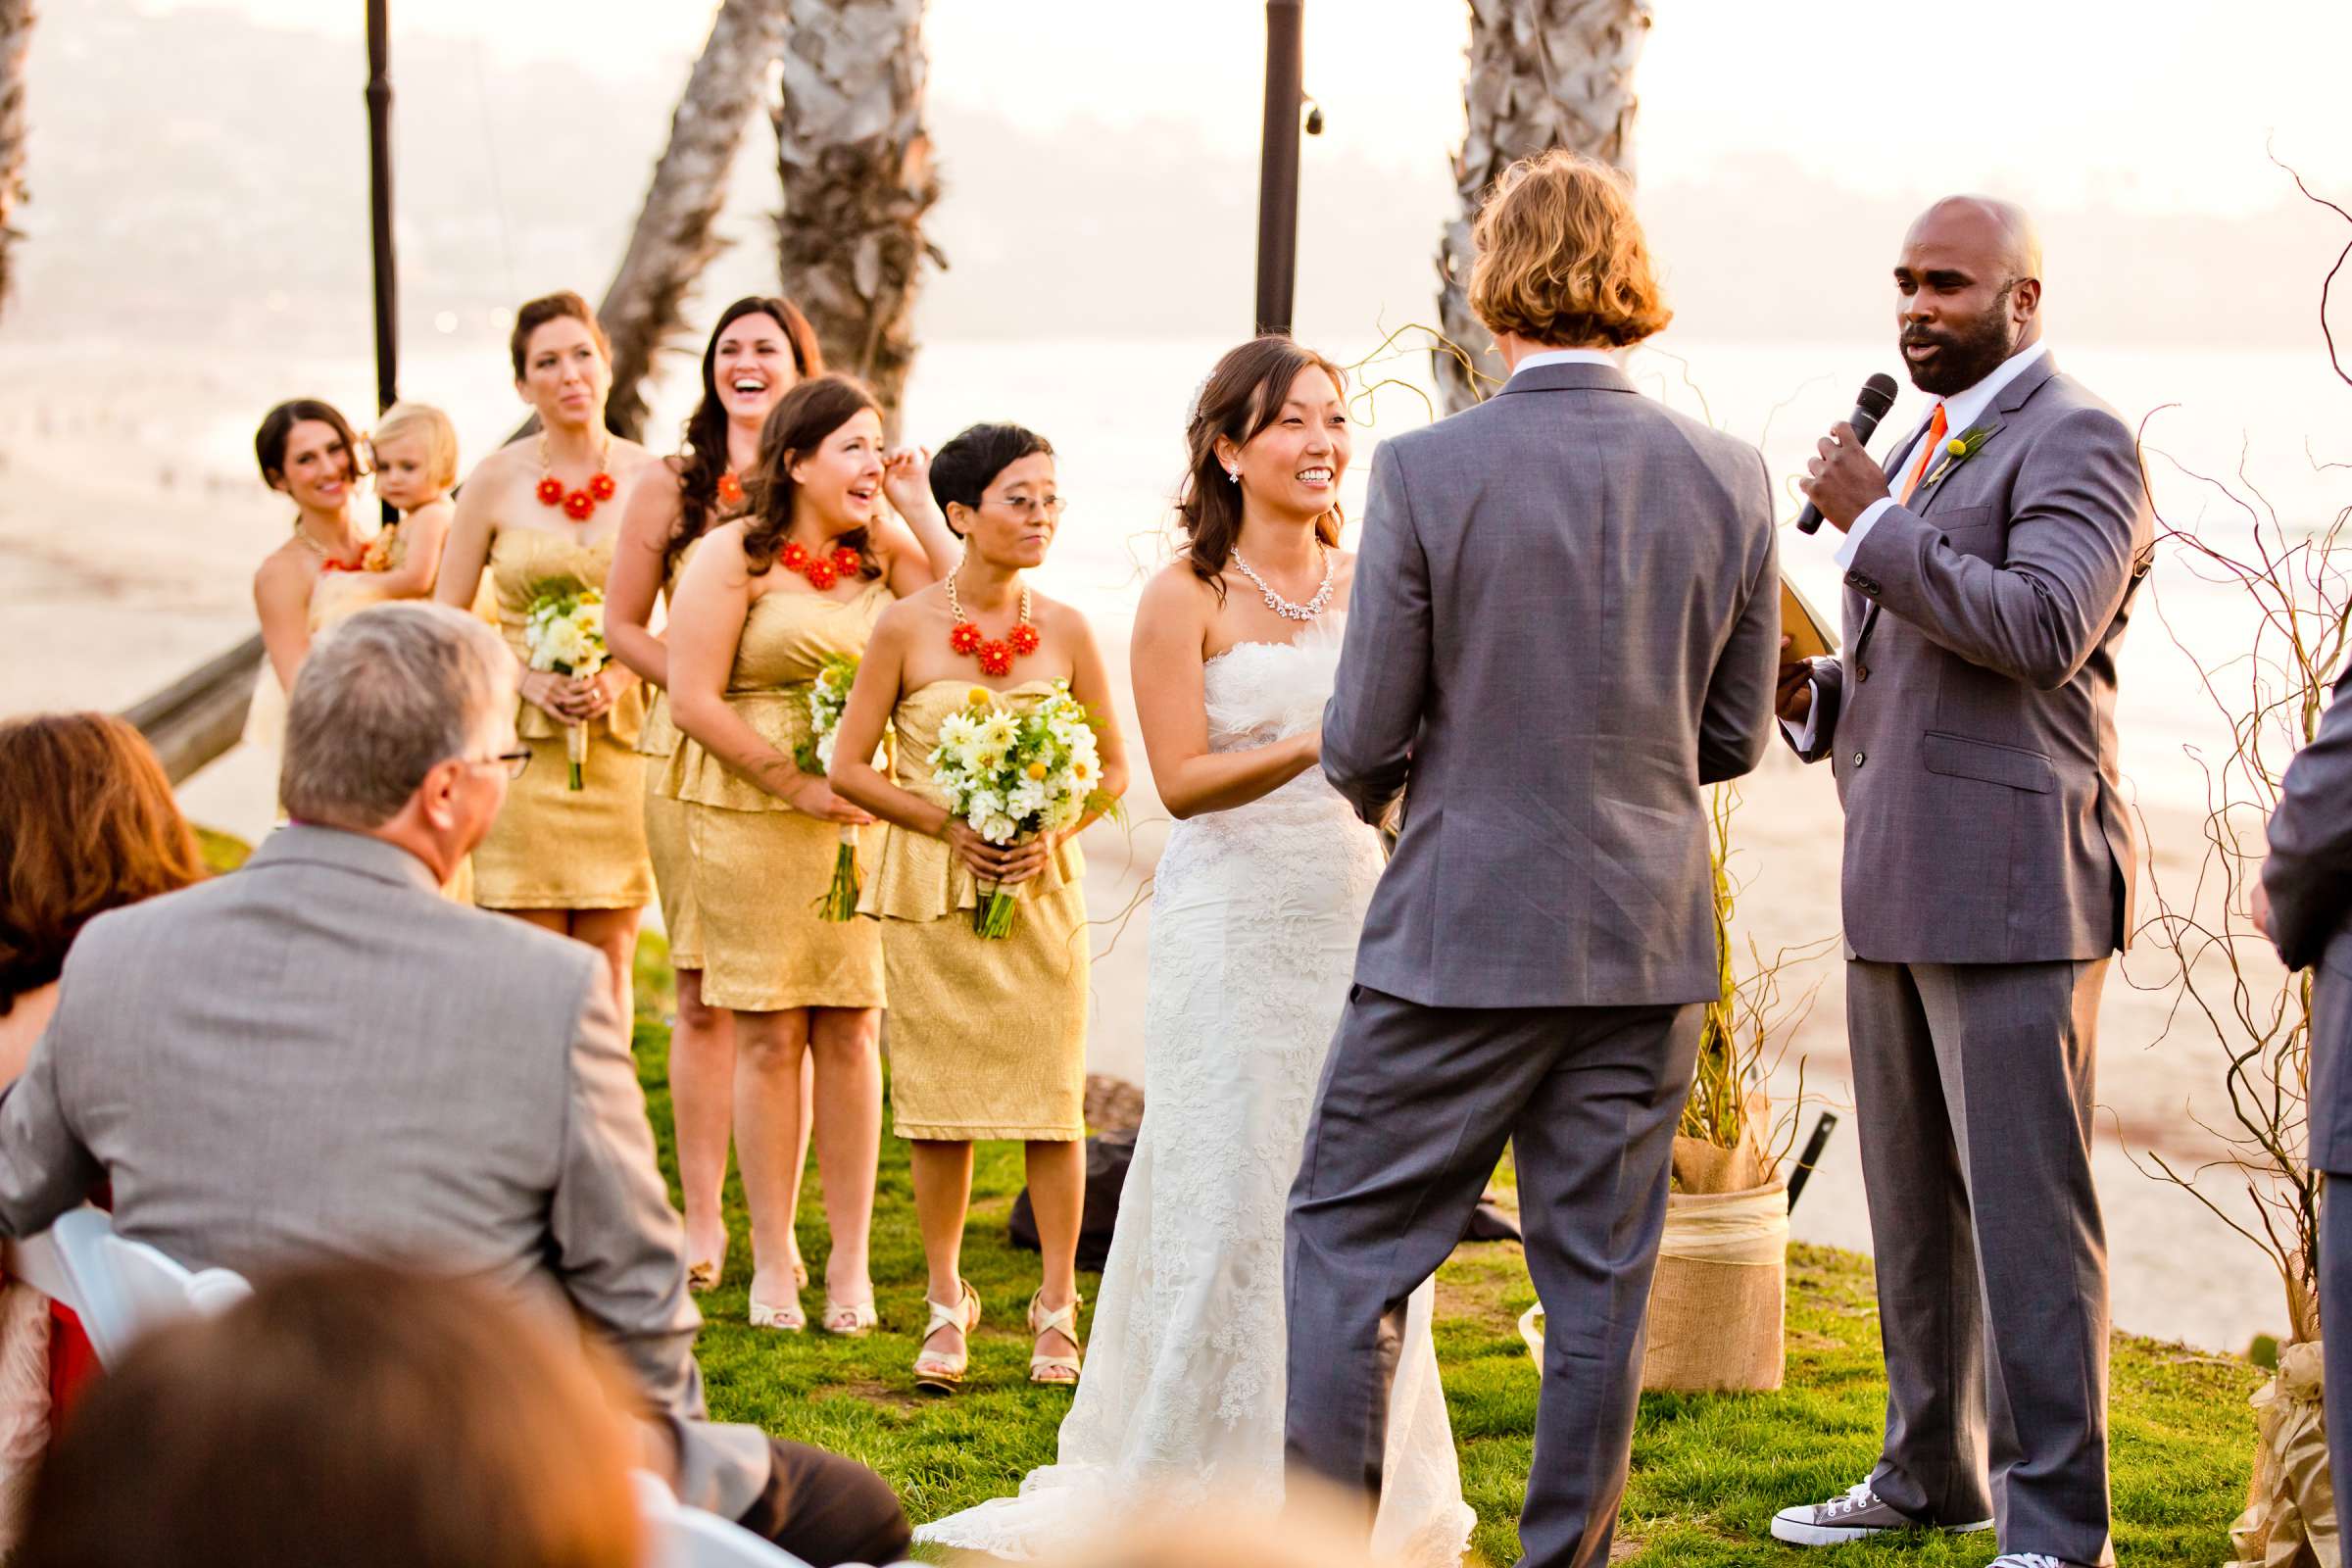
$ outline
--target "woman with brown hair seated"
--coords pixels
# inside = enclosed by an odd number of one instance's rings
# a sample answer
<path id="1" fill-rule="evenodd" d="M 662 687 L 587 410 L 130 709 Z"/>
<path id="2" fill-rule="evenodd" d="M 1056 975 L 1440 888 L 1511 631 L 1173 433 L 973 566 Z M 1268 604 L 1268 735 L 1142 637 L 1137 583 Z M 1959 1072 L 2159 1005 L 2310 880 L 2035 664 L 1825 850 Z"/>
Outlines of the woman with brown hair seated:
<path id="1" fill-rule="evenodd" d="M 638 1568 L 650 1555 L 630 1472 L 639 1448 L 605 1369 L 581 1341 L 470 1282 L 431 1278 L 388 1265 L 340 1263 L 281 1276 L 220 1316 L 170 1324 L 140 1341 L 84 1404 L 38 1482 L 24 1542 L 12 1560 L 25 1568 L 193 1568 L 197 1564 L 436 1565 L 440 1568 Z"/>
<path id="2" fill-rule="evenodd" d="M 54 1012 L 64 956 L 84 925 L 106 911 L 188 885 L 205 875 L 194 834 L 177 809 L 168 778 L 138 730 L 120 718 L 90 712 L 32 715 L 0 721 L 0 1088 L 19 1078 Z M 73 1314 L 20 1284 L 0 1288 L 0 1551 L 14 1541 L 32 1468 L 46 1446 L 54 1414 L 95 1368 L 94 1356 Z"/>

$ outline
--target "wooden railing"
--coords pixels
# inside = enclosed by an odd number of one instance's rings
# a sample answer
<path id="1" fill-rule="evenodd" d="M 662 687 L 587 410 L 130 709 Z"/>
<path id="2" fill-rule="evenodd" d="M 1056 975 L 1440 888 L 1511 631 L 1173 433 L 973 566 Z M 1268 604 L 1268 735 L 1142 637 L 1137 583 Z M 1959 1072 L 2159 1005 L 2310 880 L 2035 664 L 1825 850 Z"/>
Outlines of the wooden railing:
<path id="1" fill-rule="evenodd" d="M 259 631 L 123 711 L 122 716 L 139 729 L 155 750 L 172 783 L 179 784 L 239 742 L 265 654 Z"/>

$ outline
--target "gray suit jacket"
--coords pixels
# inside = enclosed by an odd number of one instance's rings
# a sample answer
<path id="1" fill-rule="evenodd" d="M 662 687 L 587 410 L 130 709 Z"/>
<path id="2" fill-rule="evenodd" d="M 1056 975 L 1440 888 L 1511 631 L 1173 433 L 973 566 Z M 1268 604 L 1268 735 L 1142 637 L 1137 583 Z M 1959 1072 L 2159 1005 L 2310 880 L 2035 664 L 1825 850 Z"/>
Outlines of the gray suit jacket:
<path id="1" fill-rule="evenodd" d="M 2338 680 L 2314 739 L 2293 758 L 2282 777 L 2279 801 L 2269 824 L 2270 854 L 2260 873 L 2271 903 L 2271 932 L 2289 969 L 2315 966 L 2308 1115 L 2310 1162 L 2315 1169 L 2352 1173 L 2352 670 Z"/>
<path id="2" fill-rule="evenodd" d="M 769 1446 L 755 1429 L 708 1426 L 693 1344 L 700 1320 L 686 1294 L 682 1232 L 662 1182 L 626 1033 L 613 1013 L 601 956 L 588 947 L 441 898 L 421 861 L 373 838 L 322 828 L 282 827 L 239 872 L 102 916 L 80 934 L 66 962 L 58 1008 L 24 1076 L 0 1101 L 0 1231 L 34 1234 L 109 1178 L 117 1231 L 194 1267 L 224 1266 L 249 1275 L 326 1256 L 413 1259 L 423 1270 L 483 1279 L 557 1311 L 568 1309 L 632 1367 L 652 1411 L 678 1437 L 685 1490 L 731 1519 L 750 1507 L 770 1473 Z"/>
<path id="3" fill-rule="evenodd" d="M 1844 809 L 1842 900 L 1845 940 L 1854 956 L 1885 962 L 1993 963 L 2100 958 L 2126 945 L 2132 922 L 2136 839 L 2119 791 L 2116 663 L 2133 593 L 2152 557 L 2153 517 L 2131 428 L 2046 356 L 2000 392 L 1983 420 L 1993 432 L 1968 461 L 1946 468 L 1938 456 L 1909 505 L 1886 510 L 1864 539 L 1845 577 L 1844 651 L 1815 663 L 1817 721 L 1808 761 L 1830 757 Z M 1925 427 L 1893 449 L 1888 475 L 1906 471 Z"/>
<path id="4" fill-rule="evenodd" d="M 1768 744 L 1779 631 L 1777 546 L 1767 470 L 1755 449 L 1641 397 L 1617 369 L 1569 363 L 1525 370 L 1486 403 L 1377 447 L 1341 666 L 1322 731 L 1322 770 L 1367 821 L 1378 821 L 1410 786 L 1401 837 L 1371 903 L 1353 973 L 1361 984 L 1422 1005 L 1483 1007 L 1667 1004 L 1711 1000 L 1720 992 L 1702 785 L 1749 772 Z"/>

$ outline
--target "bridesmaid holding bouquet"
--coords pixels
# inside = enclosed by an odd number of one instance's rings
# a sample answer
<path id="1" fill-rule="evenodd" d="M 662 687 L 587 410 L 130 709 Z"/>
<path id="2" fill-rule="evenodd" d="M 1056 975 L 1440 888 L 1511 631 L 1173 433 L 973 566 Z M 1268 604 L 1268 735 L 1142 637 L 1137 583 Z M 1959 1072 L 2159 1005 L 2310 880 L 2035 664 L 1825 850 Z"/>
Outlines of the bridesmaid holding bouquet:
<path id="1" fill-rule="evenodd" d="M 629 667 L 604 659 L 600 605 L 629 493 L 659 466 L 640 445 L 610 433 L 603 420 L 612 379 L 609 342 L 585 301 L 565 291 L 522 305 L 510 343 L 517 393 L 537 414 L 541 430 L 481 460 L 461 492 L 434 592 L 438 602 L 465 610 L 473 604 L 486 565 L 492 574 L 499 622 L 521 667 L 517 731 L 532 755 L 490 834 L 474 853 L 475 902 L 598 947 L 607 959 L 619 1018 L 632 1016 L 631 979 L 639 919 L 653 892 L 641 798 L 644 761 L 634 749 L 644 715 L 643 686 Z"/>
<path id="2" fill-rule="evenodd" d="M 998 423 L 964 430 L 933 459 L 932 488 L 965 544 L 963 563 L 939 584 L 890 607 L 877 624 L 839 728 L 830 776 L 838 792 L 888 822 L 858 907 L 880 925 L 892 1009 L 892 1084 L 898 1135 L 912 1141 L 912 1181 L 928 1269 L 928 1320 L 914 1373 L 918 1391 L 948 1395 L 961 1384 L 982 1303 L 958 1272 L 976 1139 L 1020 1139 L 1043 1250 L 1043 1283 L 1028 1306 L 1033 1383 L 1074 1385 L 1080 1370 L 1075 1254 L 1084 1190 L 1084 1056 L 1090 965 L 1078 823 L 1006 846 L 993 843 L 954 810 L 928 760 L 945 726 L 1029 712 L 1064 688 L 1095 716 L 1103 797 L 1122 794 L 1128 773 L 1102 660 L 1081 612 L 1032 591 L 1022 574 L 1043 562 L 1063 511 L 1051 445 L 1022 427 Z M 1014 891 L 1019 911 L 1001 940 L 980 933 L 974 916 L 992 887 Z M 898 731 L 891 777 L 871 762 L 887 723 Z"/>
<path id="3" fill-rule="evenodd" d="M 799 382 L 767 416 L 741 517 L 708 531 L 680 578 L 667 636 L 671 707 L 681 733 L 662 792 L 682 804 L 691 860 L 690 900 L 700 936 L 703 1001 L 733 1012 L 737 1154 L 752 1219 L 754 1265 L 749 1311 L 753 1326 L 797 1331 L 807 1326 L 792 1266 L 797 1146 L 782 1133 L 798 1124 L 803 1056 L 814 1058 L 814 1140 L 831 1238 L 821 1326 L 835 1335 L 864 1335 L 876 1322 L 867 1258 L 882 1109 L 878 1035 L 885 995 L 881 934 L 867 922 L 828 920 L 818 911 L 842 846 L 842 828 L 869 828 L 873 820 L 800 760 L 812 751 L 811 684 L 839 662 L 858 659 L 892 597 L 927 589 L 954 559 L 954 540 L 920 492 L 926 471 L 920 452 L 886 453 L 880 414 L 864 387 L 842 376 L 825 375 Z M 908 520 L 893 520 L 881 507 L 887 489 Z"/>

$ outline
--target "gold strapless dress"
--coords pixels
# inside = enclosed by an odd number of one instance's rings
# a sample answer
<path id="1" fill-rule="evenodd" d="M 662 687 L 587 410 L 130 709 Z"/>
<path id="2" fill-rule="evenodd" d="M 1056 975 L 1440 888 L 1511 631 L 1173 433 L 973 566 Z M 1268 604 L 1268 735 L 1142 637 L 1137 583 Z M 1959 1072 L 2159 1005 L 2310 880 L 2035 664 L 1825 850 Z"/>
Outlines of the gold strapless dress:
<path id="1" fill-rule="evenodd" d="M 1090 962 L 1082 854 L 1074 841 L 1065 842 L 1040 876 L 1020 886 L 1018 917 L 1008 938 L 984 940 L 971 927 L 979 888 L 945 841 L 890 825 L 864 882 L 859 912 L 880 920 L 890 1004 L 888 1041 L 896 1132 L 907 1139 L 1066 1141 L 1082 1138 Z M 943 719 L 967 702 L 971 681 L 931 681 L 906 695 L 896 708 L 895 778 L 900 787 L 933 804 L 947 805 L 927 762 Z M 997 695 L 1016 708 L 1034 703 L 1053 689 L 1039 680 Z"/>
<path id="2" fill-rule="evenodd" d="M 701 934 L 689 891 L 693 862 L 686 829 L 686 806 L 663 792 L 669 763 L 680 738 L 670 713 L 667 692 L 655 688 L 636 749 L 649 760 L 645 769 L 644 812 L 646 841 L 658 889 L 673 970 L 700 970 L 703 966 Z M 701 540 L 689 541 L 679 554 L 664 583 L 664 600 L 674 610 L 678 581 Z"/>
<path id="3" fill-rule="evenodd" d="M 517 733 L 533 754 L 531 762 L 512 787 L 504 810 L 474 855 L 475 902 L 486 908 L 638 908 L 654 897 L 641 800 L 644 760 L 634 749 L 644 720 L 643 683 L 631 682 L 608 714 L 590 722 L 582 790 L 569 790 L 564 726 L 528 702 L 517 703 Z M 609 572 L 614 548 L 610 540 L 589 547 L 553 533 L 506 527 L 494 539 L 490 564 L 501 630 L 518 660 L 528 661 L 523 629 L 530 606 L 542 584 L 564 576 L 601 589 Z"/>
<path id="4" fill-rule="evenodd" d="M 691 736 L 681 733 L 661 789 L 682 806 L 693 870 L 686 889 L 701 949 L 704 1001 L 740 1011 L 773 1011 L 809 1006 L 879 1007 L 885 999 L 881 933 L 867 921 L 827 922 L 816 909 L 831 881 L 840 841 L 840 825 L 799 811 L 729 768 Z M 808 685 L 828 658 L 861 656 L 891 591 L 877 579 L 852 598 L 838 600 L 781 584 L 753 602 L 743 627 L 726 698 L 738 715 L 788 759 L 808 730 Z M 881 841 L 878 825 L 860 833 L 859 862 L 870 865 Z"/>

